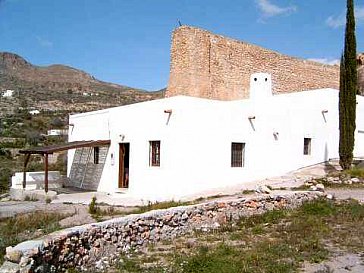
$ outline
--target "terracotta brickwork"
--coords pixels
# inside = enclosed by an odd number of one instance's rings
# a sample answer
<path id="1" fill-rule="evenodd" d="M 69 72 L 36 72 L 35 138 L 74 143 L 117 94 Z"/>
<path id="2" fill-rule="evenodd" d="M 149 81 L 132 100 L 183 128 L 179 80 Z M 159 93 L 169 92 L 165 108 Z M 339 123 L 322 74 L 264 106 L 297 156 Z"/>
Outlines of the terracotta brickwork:
<path id="1" fill-rule="evenodd" d="M 339 89 L 339 66 L 324 65 L 319 63 L 287 56 L 261 47 L 214 34 L 194 27 L 182 26 L 175 30 L 172 37 L 171 55 L 170 76 L 166 97 L 178 95 L 184 95 L 223 100 L 235 100 L 249 97 L 249 83 L 250 75 L 257 72 L 271 73 L 272 77 L 273 93 L 282 93 L 316 89 L 329 87 Z"/>

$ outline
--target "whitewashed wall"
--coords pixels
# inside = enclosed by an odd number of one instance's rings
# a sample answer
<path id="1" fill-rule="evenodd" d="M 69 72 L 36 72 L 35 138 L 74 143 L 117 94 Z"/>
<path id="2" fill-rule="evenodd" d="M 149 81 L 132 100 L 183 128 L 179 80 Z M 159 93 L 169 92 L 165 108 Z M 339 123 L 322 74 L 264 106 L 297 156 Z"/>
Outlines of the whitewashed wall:
<path id="1" fill-rule="evenodd" d="M 208 189 L 237 184 L 283 174 L 292 170 L 338 157 L 338 91 L 331 89 L 316 90 L 272 96 L 267 90 L 271 90 L 271 80 L 268 74 L 257 74 L 252 77 L 251 99 L 235 101 L 218 101 L 181 96 L 141 103 L 71 116 L 69 122 L 75 125 L 69 136 L 70 141 L 79 140 L 92 140 L 111 139 L 111 145 L 98 190 L 108 192 L 118 191 L 119 143 L 130 143 L 130 151 L 129 188 L 126 192 L 135 197 L 152 200 L 178 198 Z M 354 156 L 364 156 L 364 119 L 364 102 L 361 96 L 358 100 L 357 143 Z M 245 142 L 245 166 L 241 168 L 231 168 L 231 142 Z M 149 167 L 149 142 L 153 140 L 161 140 L 161 167 Z M 305 137 L 312 138 L 311 155 L 303 155 L 303 142 Z M 172 113 L 168 122 L 168 114 L 163 111 L 168 109 L 172 109 Z M 73 153 L 69 152 L 69 163 L 72 162 Z M 248 117 L 256 116 L 251 123 Z M 114 161 L 110 160 L 113 153 Z"/>

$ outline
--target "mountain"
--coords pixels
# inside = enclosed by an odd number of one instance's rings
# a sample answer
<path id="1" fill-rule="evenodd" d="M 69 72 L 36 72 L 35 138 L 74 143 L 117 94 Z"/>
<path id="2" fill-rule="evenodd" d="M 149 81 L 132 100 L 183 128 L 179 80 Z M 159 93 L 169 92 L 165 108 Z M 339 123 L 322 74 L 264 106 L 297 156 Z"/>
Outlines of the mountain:
<path id="1" fill-rule="evenodd" d="M 41 110 L 63 111 L 72 112 L 82 112 L 127 104 L 160 98 L 164 95 L 162 91 L 150 92 L 125 86 L 105 82 L 98 80 L 91 75 L 83 71 L 63 65 L 37 66 L 33 65 L 17 54 L 6 52 L 0 52 L 0 90 L 14 90 L 13 98 L 5 98 L 1 97 L 0 104 L 2 114 L 6 113 L 10 113 L 19 107 L 25 105 L 29 108 Z"/>

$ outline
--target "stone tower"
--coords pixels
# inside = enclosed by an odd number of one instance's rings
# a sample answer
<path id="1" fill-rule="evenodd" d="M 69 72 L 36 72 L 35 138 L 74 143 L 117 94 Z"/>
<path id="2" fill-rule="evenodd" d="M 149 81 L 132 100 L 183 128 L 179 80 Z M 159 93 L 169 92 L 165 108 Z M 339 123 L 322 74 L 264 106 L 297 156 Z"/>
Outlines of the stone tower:
<path id="1" fill-rule="evenodd" d="M 184 26 L 177 28 L 172 34 L 170 77 L 166 93 L 166 97 L 178 95 L 184 95 L 223 100 L 232 100 L 248 98 L 249 94 L 250 77 L 253 73 L 262 72 L 272 74 L 273 93 L 283 93 L 324 88 L 332 88 L 339 89 L 339 66 L 326 65 L 285 55 L 254 45 L 217 35 L 195 27 Z"/>

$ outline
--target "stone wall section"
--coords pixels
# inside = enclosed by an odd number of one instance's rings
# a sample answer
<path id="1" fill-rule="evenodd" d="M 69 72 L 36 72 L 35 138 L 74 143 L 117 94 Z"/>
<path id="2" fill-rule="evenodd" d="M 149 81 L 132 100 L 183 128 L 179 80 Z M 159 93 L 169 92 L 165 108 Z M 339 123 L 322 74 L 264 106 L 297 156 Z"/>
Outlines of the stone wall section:
<path id="1" fill-rule="evenodd" d="M 319 192 L 292 192 L 282 195 L 268 195 L 255 198 L 244 198 L 216 201 L 195 205 L 153 211 L 137 215 L 131 215 L 98 223 L 71 228 L 52 234 L 41 240 L 24 242 L 14 247 L 8 247 L 6 255 L 7 260 L 0 269 L 11 268 L 10 272 L 20 272 L 24 273 L 37 272 L 65 272 L 68 267 L 88 272 L 89 268 L 104 270 L 111 264 L 119 260 L 119 254 L 145 246 L 149 243 L 173 239 L 178 236 L 196 231 L 207 232 L 217 229 L 229 223 L 236 222 L 242 217 L 246 217 L 255 214 L 260 214 L 274 209 L 293 208 L 300 206 L 304 202 L 317 198 L 323 194 Z"/>
<path id="2" fill-rule="evenodd" d="M 178 27 L 172 34 L 170 77 L 166 93 L 166 97 L 185 95 L 212 99 L 227 100 L 249 98 L 249 82 L 251 74 L 259 72 L 270 73 L 272 77 L 273 93 L 285 93 L 324 88 L 332 88 L 339 89 L 339 65 L 326 65 L 281 54 L 277 52 L 254 45 L 217 35 L 201 29 L 187 26 Z"/>

